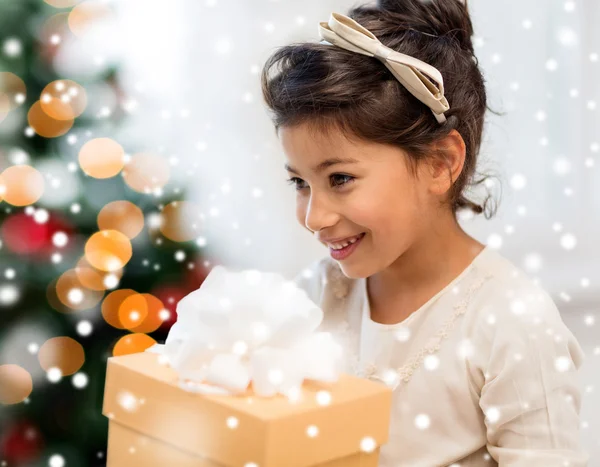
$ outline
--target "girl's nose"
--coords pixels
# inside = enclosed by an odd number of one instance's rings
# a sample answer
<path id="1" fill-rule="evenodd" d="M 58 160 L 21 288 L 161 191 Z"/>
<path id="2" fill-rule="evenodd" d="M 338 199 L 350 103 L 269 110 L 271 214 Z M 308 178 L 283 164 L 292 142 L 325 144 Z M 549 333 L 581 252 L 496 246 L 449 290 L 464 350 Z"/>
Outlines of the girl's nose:
<path id="1" fill-rule="evenodd" d="M 318 198 L 313 195 L 308 204 L 305 216 L 305 227 L 313 232 L 317 232 L 329 226 L 334 225 L 337 221 L 338 214 L 336 212 L 327 202 L 323 197 Z"/>

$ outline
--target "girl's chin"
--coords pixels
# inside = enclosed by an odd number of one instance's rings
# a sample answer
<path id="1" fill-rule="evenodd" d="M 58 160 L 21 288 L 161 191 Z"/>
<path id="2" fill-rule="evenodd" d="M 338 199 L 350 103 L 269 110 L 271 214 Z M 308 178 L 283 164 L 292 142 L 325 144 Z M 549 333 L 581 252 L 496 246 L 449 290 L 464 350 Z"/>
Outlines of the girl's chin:
<path id="1" fill-rule="evenodd" d="M 371 276 L 365 269 L 365 264 L 356 264 L 352 265 L 348 263 L 338 263 L 342 272 L 347 278 L 352 279 L 362 279 Z"/>

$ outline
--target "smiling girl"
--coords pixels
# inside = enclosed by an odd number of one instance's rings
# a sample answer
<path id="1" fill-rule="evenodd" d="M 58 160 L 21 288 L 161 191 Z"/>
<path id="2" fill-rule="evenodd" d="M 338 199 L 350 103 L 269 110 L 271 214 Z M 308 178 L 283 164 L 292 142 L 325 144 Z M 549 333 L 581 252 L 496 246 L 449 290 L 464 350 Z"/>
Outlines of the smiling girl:
<path id="1" fill-rule="evenodd" d="M 380 0 L 377 5 L 358 6 L 346 16 L 332 12 L 329 21 L 319 23 L 321 43 L 300 43 L 282 47 L 269 58 L 262 73 L 263 94 L 287 159 L 286 167 L 297 194 L 297 219 L 331 254 L 311 264 L 294 279 L 325 312 L 322 327 L 343 342 L 348 355 L 346 371 L 389 384 L 394 390 L 389 442 L 380 448 L 380 467 L 485 466 L 586 466 L 588 457 L 579 443 L 581 393 L 577 378 L 584 354 L 548 293 L 500 253 L 469 236 L 457 221 L 459 214 L 493 216 L 489 196 L 481 206 L 467 197 L 465 190 L 488 179 L 474 180 L 487 107 L 485 83 L 473 51 L 473 29 L 466 3 L 456 0 Z M 280 73 L 269 73 L 278 65 Z"/>

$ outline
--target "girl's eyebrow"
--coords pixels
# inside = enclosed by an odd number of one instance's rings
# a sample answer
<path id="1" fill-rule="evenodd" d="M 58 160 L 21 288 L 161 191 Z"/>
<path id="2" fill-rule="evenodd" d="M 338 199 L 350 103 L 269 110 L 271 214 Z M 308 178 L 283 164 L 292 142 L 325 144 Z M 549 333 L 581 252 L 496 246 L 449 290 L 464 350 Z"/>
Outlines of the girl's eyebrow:
<path id="1" fill-rule="evenodd" d="M 317 166 L 313 168 L 313 173 L 319 174 L 326 169 L 334 165 L 339 164 L 349 164 L 361 162 L 359 160 L 349 157 L 344 158 L 336 157 L 335 158 L 331 158 L 324 161 L 318 164 Z M 286 170 L 295 174 L 300 175 L 298 171 L 286 163 L 284 167 Z"/>

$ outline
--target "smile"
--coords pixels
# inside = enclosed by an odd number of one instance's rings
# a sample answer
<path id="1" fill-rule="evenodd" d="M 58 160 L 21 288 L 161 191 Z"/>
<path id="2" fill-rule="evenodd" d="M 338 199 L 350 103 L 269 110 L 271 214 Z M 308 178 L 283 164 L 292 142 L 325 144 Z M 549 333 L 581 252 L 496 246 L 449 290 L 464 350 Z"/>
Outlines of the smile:
<path id="1" fill-rule="evenodd" d="M 330 254 L 333 259 L 340 260 L 344 259 L 351 255 L 358 247 L 362 240 L 366 234 L 363 233 L 356 237 L 349 242 L 344 243 L 341 248 L 334 247 L 333 245 L 329 245 Z"/>

